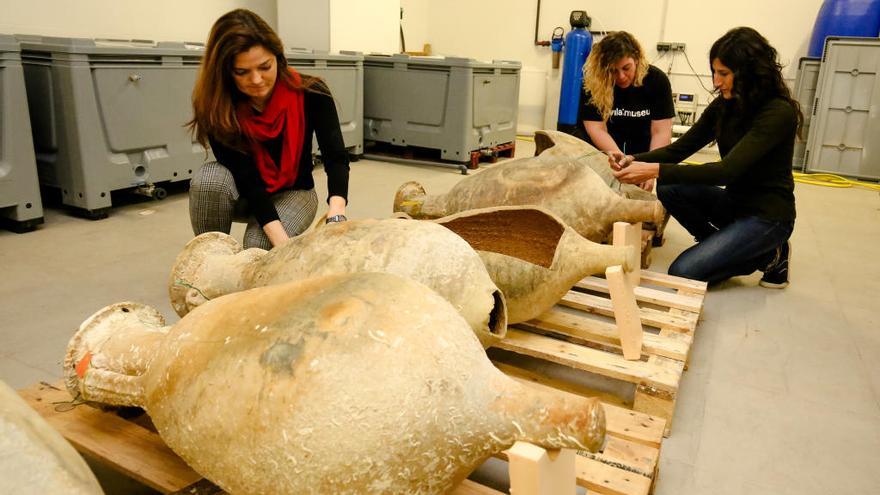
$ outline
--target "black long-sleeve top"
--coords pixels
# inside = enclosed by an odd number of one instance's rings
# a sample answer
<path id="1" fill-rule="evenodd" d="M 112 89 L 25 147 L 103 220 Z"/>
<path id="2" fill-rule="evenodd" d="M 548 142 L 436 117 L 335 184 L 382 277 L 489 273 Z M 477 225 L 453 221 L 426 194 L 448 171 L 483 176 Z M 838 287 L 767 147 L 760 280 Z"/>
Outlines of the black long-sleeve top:
<path id="1" fill-rule="evenodd" d="M 717 138 L 721 161 L 693 166 L 678 163 L 716 139 L 716 127 L 722 113 L 722 106 L 731 103 L 718 97 L 706 109 L 691 129 L 675 142 L 665 147 L 635 155 L 636 160 L 646 162 L 660 162 L 658 183 L 685 183 L 715 185 L 724 185 L 733 205 L 735 218 L 754 216 L 775 221 L 793 221 L 796 217 L 792 165 L 794 142 L 798 124 L 796 110 L 790 103 L 780 98 L 768 100 L 745 125 L 738 125 L 725 118 Z"/>
<path id="2" fill-rule="evenodd" d="M 312 152 L 312 134 L 316 136 L 327 176 L 329 196 L 340 196 L 347 200 L 349 173 L 349 158 L 344 144 L 334 100 L 327 89 L 327 94 L 305 91 L 304 96 L 304 114 L 305 126 L 303 144 L 297 177 L 291 189 L 308 190 L 314 188 Z M 278 219 L 278 215 L 251 153 L 245 153 L 224 145 L 209 136 L 209 142 L 216 160 L 231 172 L 240 195 L 247 200 L 251 212 L 261 226 Z M 275 163 L 280 163 L 284 132 L 276 138 L 263 143 Z"/>

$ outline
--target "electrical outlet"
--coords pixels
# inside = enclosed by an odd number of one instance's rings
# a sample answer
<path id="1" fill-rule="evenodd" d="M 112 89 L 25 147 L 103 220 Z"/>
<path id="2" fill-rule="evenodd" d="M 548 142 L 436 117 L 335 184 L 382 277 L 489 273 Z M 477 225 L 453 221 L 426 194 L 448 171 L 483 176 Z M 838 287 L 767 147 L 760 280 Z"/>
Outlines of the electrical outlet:
<path id="1" fill-rule="evenodd" d="M 681 52 L 685 51 L 685 47 L 686 47 L 685 43 L 677 42 L 657 42 L 657 52 L 677 51 L 681 51 Z"/>

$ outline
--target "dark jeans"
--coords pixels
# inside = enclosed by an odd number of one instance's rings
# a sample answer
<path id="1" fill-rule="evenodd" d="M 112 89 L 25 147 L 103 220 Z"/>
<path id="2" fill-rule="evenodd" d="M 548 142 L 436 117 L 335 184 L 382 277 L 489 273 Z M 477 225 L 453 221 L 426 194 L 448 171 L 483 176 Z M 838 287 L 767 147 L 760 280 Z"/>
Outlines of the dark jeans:
<path id="1" fill-rule="evenodd" d="M 668 274 L 706 282 L 713 284 L 735 276 L 748 275 L 757 270 L 763 271 L 774 259 L 777 248 L 787 241 L 793 230 L 794 222 L 778 222 L 755 217 L 734 218 L 732 204 L 724 189 L 714 186 L 677 184 L 659 186 L 657 191 L 659 199 L 672 216 L 690 233 L 695 237 L 697 244 L 684 251 L 670 266 Z"/>

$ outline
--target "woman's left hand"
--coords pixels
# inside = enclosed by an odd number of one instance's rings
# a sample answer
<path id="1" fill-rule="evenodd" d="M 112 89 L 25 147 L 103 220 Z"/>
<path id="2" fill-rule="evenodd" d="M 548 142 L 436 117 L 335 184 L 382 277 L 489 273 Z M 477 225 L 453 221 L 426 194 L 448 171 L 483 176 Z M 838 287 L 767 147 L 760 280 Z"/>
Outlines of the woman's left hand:
<path id="1" fill-rule="evenodd" d="M 612 171 L 613 174 L 620 182 L 630 184 L 641 184 L 658 177 L 659 173 L 659 164 L 635 161 L 618 171 Z"/>

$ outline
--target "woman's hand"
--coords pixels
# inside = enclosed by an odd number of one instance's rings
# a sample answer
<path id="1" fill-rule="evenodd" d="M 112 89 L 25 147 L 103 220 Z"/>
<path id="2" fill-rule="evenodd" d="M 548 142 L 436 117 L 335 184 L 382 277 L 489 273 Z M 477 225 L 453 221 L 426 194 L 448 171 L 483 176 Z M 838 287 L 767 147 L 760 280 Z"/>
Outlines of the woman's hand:
<path id="1" fill-rule="evenodd" d="M 648 163 L 635 161 L 631 161 L 628 165 L 611 173 L 621 182 L 629 184 L 641 184 L 657 178 L 659 174 L 659 163 Z"/>
<path id="2" fill-rule="evenodd" d="M 619 151 L 608 151 L 609 160 L 609 164 L 613 170 L 618 171 L 623 169 L 630 165 L 634 161 L 634 157 L 631 155 L 626 155 Z"/>

